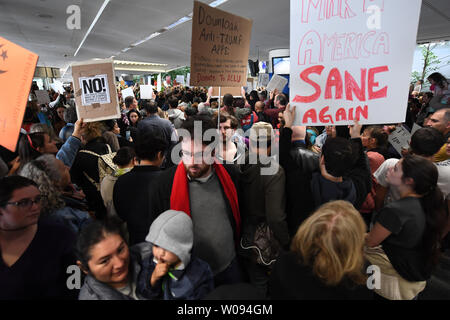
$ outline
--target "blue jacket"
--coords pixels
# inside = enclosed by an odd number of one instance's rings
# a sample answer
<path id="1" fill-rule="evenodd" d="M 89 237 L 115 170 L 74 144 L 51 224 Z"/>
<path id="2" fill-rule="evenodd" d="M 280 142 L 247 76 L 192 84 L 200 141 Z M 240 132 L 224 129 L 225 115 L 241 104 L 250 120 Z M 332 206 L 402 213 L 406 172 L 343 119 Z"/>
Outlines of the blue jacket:
<path id="1" fill-rule="evenodd" d="M 153 260 L 153 253 L 149 258 L 143 262 L 143 271 L 139 276 L 137 286 L 137 292 L 148 299 L 175 300 L 199 300 L 214 289 L 213 278 L 212 272 L 208 264 L 199 258 L 193 257 L 185 270 L 171 270 L 152 288 L 150 282 L 152 274 L 157 264 Z"/>
<path id="2" fill-rule="evenodd" d="M 66 166 L 71 167 L 79 150 L 81 146 L 81 140 L 73 136 L 70 136 L 67 140 L 62 146 L 61 148 L 56 155 L 57 159 L 62 161 Z"/>
<path id="3" fill-rule="evenodd" d="M 82 229 L 83 225 L 91 220 L 90 216 L 87 212 L 74 208 L 67 206 L 57 210 L 51 213 L 51 217 L 61 222 L 66 225 L 76 234 Z"/>

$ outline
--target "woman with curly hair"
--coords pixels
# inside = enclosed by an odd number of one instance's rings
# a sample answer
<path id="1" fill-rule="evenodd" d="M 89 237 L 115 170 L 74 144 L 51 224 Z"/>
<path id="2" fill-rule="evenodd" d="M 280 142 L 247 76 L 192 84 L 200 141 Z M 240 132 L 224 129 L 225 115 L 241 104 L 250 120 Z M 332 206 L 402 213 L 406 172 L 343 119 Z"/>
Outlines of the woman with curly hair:
<path id="1" fill-rule="evenodd" d="M 68 168 L 60 160 L 56 159 L 54 155 L 49 154 L 45 154 L 28 163 L 20 170 L 19 175 L 32 180 L 37 184 L 41 195 L 41 215 L 51 217 L 66 224 L 76 233 L 79 231 L 82 226 L 89 218 L 89 214 L 76 208 L 69 206 L 64 199 L 62 192 L 71 182 Z"/>
<path id="2" fill-rule="evenodd" d="M 366 288 L 365 261 L 363 253 L 366 226 L 361 216 L 351 203 L 341 200 L 325 203 L 300 226 L 291 244 L 291 251 L 279 257 L 273 269 L 270 281 L 270 294 L 272 299 L 283 299 L 346 300 L 373 299 L 373 293 Z"/>

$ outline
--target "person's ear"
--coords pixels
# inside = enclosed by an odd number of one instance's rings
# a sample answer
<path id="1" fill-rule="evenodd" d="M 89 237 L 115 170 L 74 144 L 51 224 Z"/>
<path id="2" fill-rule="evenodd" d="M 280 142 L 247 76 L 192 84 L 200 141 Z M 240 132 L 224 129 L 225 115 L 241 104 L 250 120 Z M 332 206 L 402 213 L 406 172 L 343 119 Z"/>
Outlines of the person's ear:
<path id="1" fill-rule="evenodd" d="M 414 180 L 410 177 L 405 177 L 403 180 L 404 183 L 409 186 L 413 187 L 414 185 Z"/>
<path id="2" fill-rule="evenodd" d="M 76 265 L 77 263 L 77 265 L 80 269 L 81 271 L 82 269 L 83 273 L 88 274 L 88 272 L 84 266 L 82 264 L 80 260 L 77 260 Z"/>

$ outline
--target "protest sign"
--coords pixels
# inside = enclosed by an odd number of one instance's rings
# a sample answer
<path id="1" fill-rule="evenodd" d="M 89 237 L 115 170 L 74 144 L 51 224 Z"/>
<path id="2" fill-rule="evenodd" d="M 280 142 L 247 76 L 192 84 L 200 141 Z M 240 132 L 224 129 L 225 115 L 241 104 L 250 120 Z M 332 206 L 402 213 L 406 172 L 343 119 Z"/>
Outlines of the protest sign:
<path id="1" fill-rule="evenodd" d="M 190 85 L 190 73 L 187 74 L 186 86 L 189 87 Z"/>
<path id="2" fill-rule="evenodd" d="M 258 76 L 258 87 L 267 87 L 269 82 L 269 74 L 265 73 L 260 73 Z"/>
<path id="3" fill-rule="evenodd" d="M 90 122 L 118 118 L 120 117 L 120 112 L 116 90 L 114 68 L 112 59 L 105 59 L 103 60 L 95 60 L 76 63 L 72 64 L 72 73 L 74 88 L 77 113 L 78 118 L 83 118 L 85 122 Z"/>
<path id="4" fill-rule="evenodd" d="M 220 96 L 222 97 L 226 94 L 232 94 L 234 98 L 235 97 L 242 97 L 242 93 L 241 92 L 242 88 L 240 87 L 221 87 L 220 90 Z M 213 87 L 213 89 L 211 97 L 215 98 L 219 97 L 219 87 Z"/>
<path id="5" fill-rule="evenodd" d="M 83 91 L 82 98 L 82 106 L 88 106 L 94 104 L 94 103 L 107 104 L 111 102 L 110 98 L 107 74 L 104 74 L 91 77 L 79 77 L 79 84 Z"/>
<path id="6" fill-rule="evenodd" d="M 56 92 L 62 94 L 66 93 L 65 92 L 65 90 L 63 86 L 63 83 L 59 81 L 54 81 L 54 82 L 50 84 L 51 88 Z"/>
<path id="7" fill-rule="evenodd" d="M 413 61 L 421 4 L 421 0 L 398 0 L 394 1 L 374 0 L 349 0 L 343 1 L 309 0 L 291 0 L 290 50 L 291 54 L 290 91 L 291 105 L 296 107 L 297 114 L 295 124 L 310 125 L 340 125 L 351 124 L 358 118 L 361 124 L 402 123 L 405 119 L 409 89 L 409 83 Z"/>
<path id="8" fill-rule="evenodd" d="M 276 74 L 275 73 L 267 86 L 267 91 L 270 92 L 274 91 L 275 89 L 280 93 L 281 93 L 288 82 L 289 81 L 285 78 Z"/>
<path id="9" fill-rule="evenodd" d="M 411 139 L 411 134 L 407 129 L 402 126 L 398 126 L 394 132 L 393 132 L 389 135 L 388 140 L 398 153 L 401 155 L 402 149 L 409 149 L 409 147 Z"/>
<path id="10" fill-rule="evenodd" d="M 48 93 L 47 90 L 36 90 L 34 91 L 37 99 L 37 102 L 40 106 L 40 104 L 45 104 L 50 103 L 50 98 Z"/>
<path id="11" fill-rule="evenodd" d="M 140 98 L 143 99 L 152 99 L 153 95 L 153 89 L 152 85 L 140 85 Z"/>
<path id="12" fill-rule="evenodd" d="M 421 126 L 420 126 L 416 123 L 414 123 L 411 131 L 411 135 L 412 135 L 418 130 L 422 128 Z"/>
<path id="13" fill-rule="evenodd" d="M 0 132 L 0 144 L 11 151 L 15 151 L 24 114 L 29 95 L 30 89 L 38 58 L 38 55 L 23 48 L 1 37 L 0 38 Z"/>
<path id="14" fill-rule="evenodd" d="M 252 20 L 243 18 L 209 6 L 198 1 L 194 1 L 194 7 L 192 23 L 191 60 L 191 75 L 190 84 L 196 86 L 213 86 L 240 87 L 246 85 L 248 59 L 252 25 Z"/>
<path id="15" fill-rule="evenodd" d="M 176 78 L 176 82 L 179 84 L 185 85 L 185 80 L 184 75 L 177 75 Z"/>
<path id="16" fill-rule="evenodd" d="M 161 78 L 161 74 L 159 74 L 157 78 L 157 92 L 160 92 L 161 90 L 162 85 L 161 81 L 162 83 Z"/>
<path id="17" fill-rule="evenodd" d="M 128 88 L 127 88 L 121 91 L 123 101 L 126 97 L 130 96 L 135 97 L 134 94 L 133 89 L 134 88 L 130 87 Z"/>

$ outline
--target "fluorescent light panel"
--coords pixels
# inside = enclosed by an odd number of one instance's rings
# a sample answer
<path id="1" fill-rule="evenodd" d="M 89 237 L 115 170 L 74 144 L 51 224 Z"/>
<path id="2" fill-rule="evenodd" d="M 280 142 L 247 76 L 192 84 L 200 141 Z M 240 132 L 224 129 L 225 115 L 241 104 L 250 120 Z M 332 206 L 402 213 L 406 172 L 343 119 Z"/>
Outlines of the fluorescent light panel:
<path id="1" fill-rule="evenodd" d="M 175 22 L 166 27 L 161 29 L 162 30 L 164 31 L 160 32 L 155 32 L 147 37 L 134 43 L 128 48 L 123 49 L 121 52 L 125 52 L 132 48 L 141 44 L 158 36 L 164 32 L 172 29 L 181 24 L 191 20 L 193 16 L 193 13 L 190 13 L 190 14 L 179 19 Z M 229 0 L 216 0 L 209 4 L 209 6 L 214 7 L 216 7 L 228 1 Z"/>
<path id="2" fill-rule="evenodd" d="M 97 14 L 90 26 L 87 32 L 84 37 L 79 46 L 74 54 L 74 56 L 76 56 L 81 47 L 84 43 L 87 37 L 93 28 L 99 18 L 107 5 L 110 1 L 111 0 L 105 0 L 103 4 L 97 13 Z"/>

